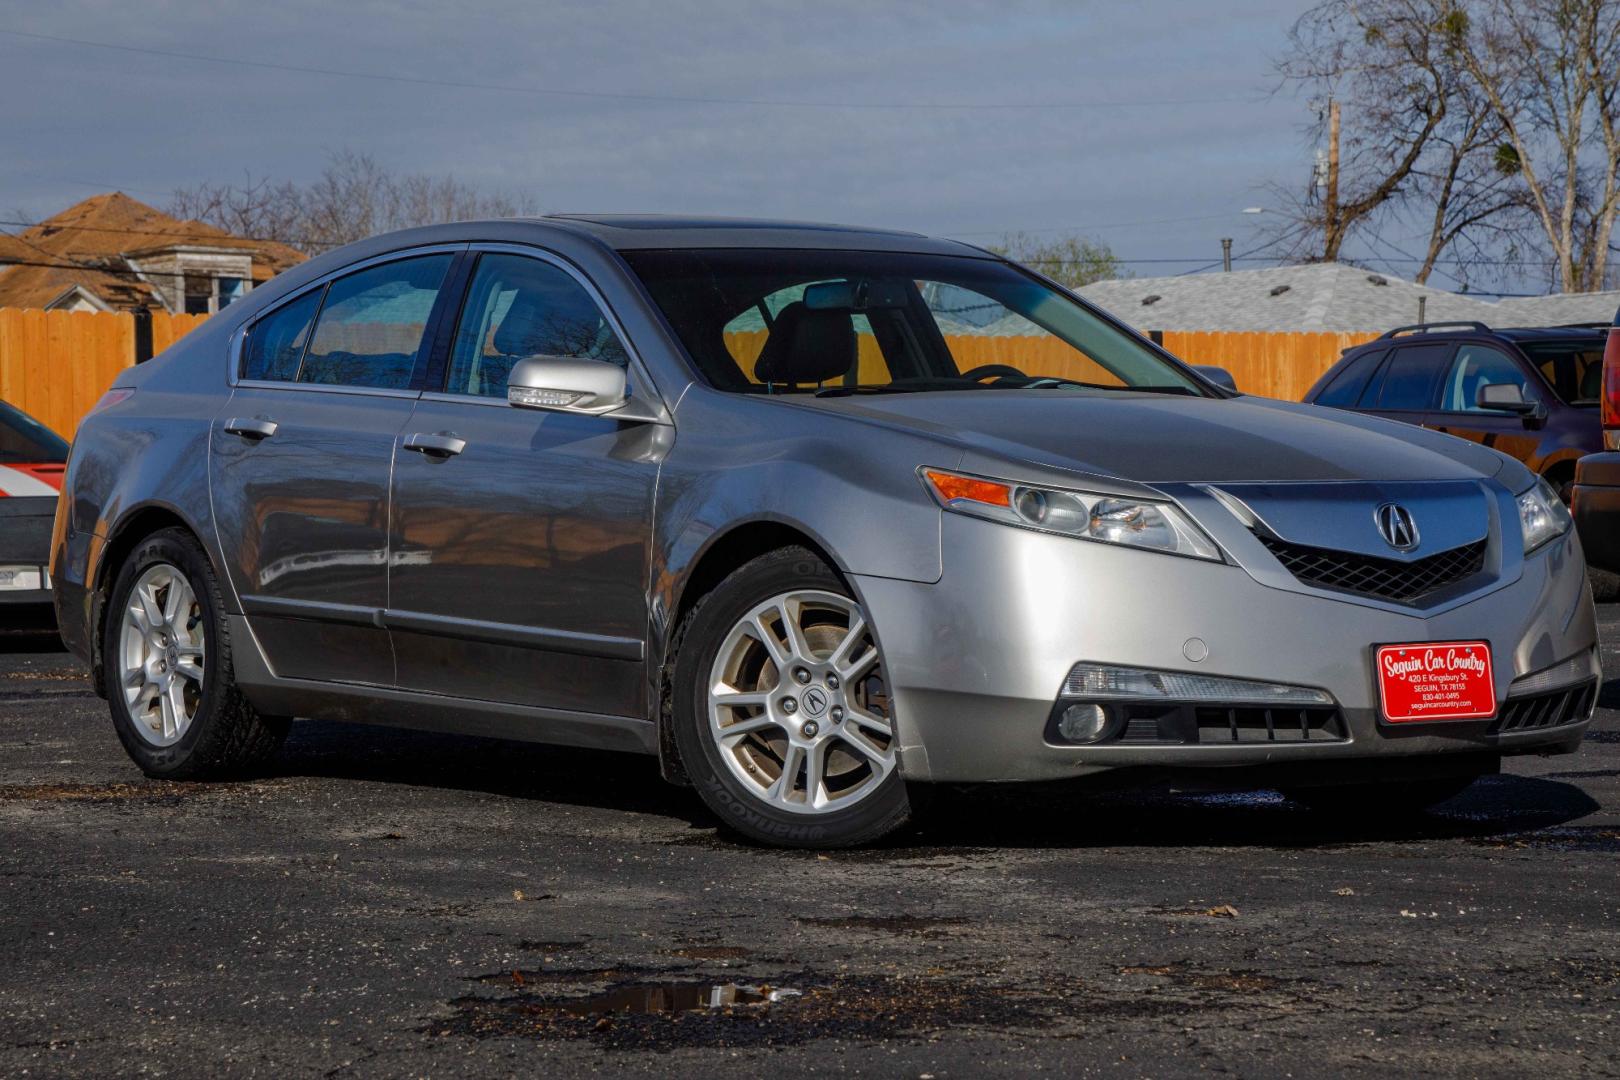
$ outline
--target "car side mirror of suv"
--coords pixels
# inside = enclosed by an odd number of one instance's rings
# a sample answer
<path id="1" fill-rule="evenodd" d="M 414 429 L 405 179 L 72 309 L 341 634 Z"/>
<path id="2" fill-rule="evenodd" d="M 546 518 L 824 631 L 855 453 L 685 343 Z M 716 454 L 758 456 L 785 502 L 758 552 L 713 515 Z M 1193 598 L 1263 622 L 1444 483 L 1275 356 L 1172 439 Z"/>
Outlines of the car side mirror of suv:
<path id="1" fill-rule="evenodd" d="M 609 413 L 624 406 L 628 400 L 628 385 L 625 369 L 614 363 L 600 360 L 557 356 L 537 355 L 524 358 L 512 367 L 508 380 L 508 402 L 515 407 L 593 415 Z"/>
<path id="2" fill-rule="evenodd" d="M 1541 402 L 1526 399 L 1521 385 L 1516 383 L 1493 383 L 1479 386 L 1476 392 L 1476 404 L 1478 408 L 1520 414 L 1526 427 L 1540 427 L 1547 419 L 1547 410 Z"/>

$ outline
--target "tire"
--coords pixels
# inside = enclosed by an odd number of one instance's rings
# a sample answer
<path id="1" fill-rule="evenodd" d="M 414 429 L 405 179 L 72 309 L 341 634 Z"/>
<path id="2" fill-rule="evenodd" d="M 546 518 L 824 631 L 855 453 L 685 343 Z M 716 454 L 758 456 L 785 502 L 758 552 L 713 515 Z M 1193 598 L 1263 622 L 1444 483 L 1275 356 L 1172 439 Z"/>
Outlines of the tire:
<path id="1" fill-rule="evenodd" d="M 901 774 L 882 661 L 863 612 L 840 577 L 812 552 L 794 546 L 762 555 L 732 573 L 696 604 L 677 633 L 674 649 L 672 725 L 682 764 L 705 804 L 732 830 L 752 840 L 782 847 L 835 848 L 867 845 L 907 823 L 912 805 Z M 731 690 L 711 694 L 711 688 L 723 684 Z M 734 727 L 746 728 L 745 734 L 725 734 Z M 789 616 L 800 632 L 788 633 Z"/>
<path id="2" fill-rule="evenodd" d="M 290 725 L 287 719 L 261 716 L 234 685 L 230 638 L 217 578 L 199 544 L 183 529 L 171 528 L 152 534 L 135 547 L 117 573 L 107 604 L 102 643 L 109 704 L 115 729 L 127 753 L 146 775 L 159 779 L 202 780 L 253 774 L 275 755 Z M 153 620 L 151 605 L 142 604 L 136 595 L 138 585 L 163 617 Z M 144 632 L 131 609 L 138 606 L 153 632 Z M 155 633 L 166 645 L 153 645 Z"/>
<path id="3" fill-rule="evenodd" d="M 1418 813 L 1458 796 L 1478 779 L 1476 774 L 1407 781 L 1329 786 L 1286 790 L 1285 796 L 1317 812 L 1338 814 L 1361 820 L 1378 820 Z"/>

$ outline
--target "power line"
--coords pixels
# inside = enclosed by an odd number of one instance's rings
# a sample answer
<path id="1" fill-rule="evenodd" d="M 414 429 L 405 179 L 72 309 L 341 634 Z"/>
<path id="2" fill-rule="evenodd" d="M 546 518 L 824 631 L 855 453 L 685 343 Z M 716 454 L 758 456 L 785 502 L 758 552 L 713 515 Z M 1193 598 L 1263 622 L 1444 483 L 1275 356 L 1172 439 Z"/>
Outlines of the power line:
<path id="1" fill-rule="evenodd" d="M 891 110 L 922 111 L 1028 111 L 1187 106 L 1248 103 L 1250 99 L 1205 97 L 1186 99 L 1068 101 L 1007 103 L 984 103 L 825 101 L 740 98 L 600 91 L 450 80 L 299 65 L 134 46 L 64 36 L 0 29 L 0 34 L 27 39 L 120 52 L 242 67 L 383 82 L 542 96 L 649 103 L 874 111 Z"/>

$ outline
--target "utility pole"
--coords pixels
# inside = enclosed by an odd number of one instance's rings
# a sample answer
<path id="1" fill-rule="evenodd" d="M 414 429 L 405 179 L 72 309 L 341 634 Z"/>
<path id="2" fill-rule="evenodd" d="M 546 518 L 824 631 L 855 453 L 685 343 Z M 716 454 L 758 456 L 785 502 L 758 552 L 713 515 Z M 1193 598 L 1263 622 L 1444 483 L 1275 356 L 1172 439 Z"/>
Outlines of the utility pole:
<path id="1" fill-rule="evenodd" d="M 1324 243 L 1323 256 L 1325 261 L 1336 261 L 1342 242 L 1339 219 L 1339 189 L 1341 120 L 1340 105 L 1336 99 L 1330 99 L 1328 105 L 1328 136 L 1329 140 L 1324 201 Z"/>
<path id="2" fill-rule="evenodd" d="M 1221 238 L 1221 242 L 1223 254 L 1222 260 L 1223 264 L 1223 272 L 1230 272 L 1232 269 L 1232 252 L 1233 238 Z"/>

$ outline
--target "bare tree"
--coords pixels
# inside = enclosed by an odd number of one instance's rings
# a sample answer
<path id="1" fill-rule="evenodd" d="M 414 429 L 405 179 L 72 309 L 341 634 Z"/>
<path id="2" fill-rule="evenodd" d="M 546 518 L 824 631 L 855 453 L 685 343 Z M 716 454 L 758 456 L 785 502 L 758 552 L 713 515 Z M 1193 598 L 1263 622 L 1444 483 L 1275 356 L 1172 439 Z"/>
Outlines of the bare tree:
<path id="1" fill-rule="evenodd" d="M 1348 241 L 1359 236 L 1373 246 L 1386 245 L 1382 233 L 1393 223 L 1414 224 L 1428 236 L 1415 279 L 1426 282 L 1444 255 L 1456 267 L 1448 272 L 1466 282 L 1470 269 L 1491 262 L 1502 245 L 1510 243 L 1526 196 L 1514 170 L 1502 168 L 1494 155 L 1505 129 L 1494 107 L 1474 83 L 1452 40 L 1449 15 L 1455 0 L 1325 0 L 1306 12 L 1291 29 L 1289 51 L 1276 64 L 1284 85 L 1293 85 L 1323 103 L 1311 133 L 1328 146 L 1306 191 L 1274 190 L 1280 210 L 1269 239 L 1273 253 L 1298 261 L 1339 260 Z"/>
<path id="2" fill-rule="evenodd" d="M 1448 0 L 1445 24 L 1448 40 L 1504 127 L 1505 139 L 1497 154 L 1502 168 L 1521 177 L 1552 258 L 1555 282 L 1566 291 L 1591 291 L 1604 287 L 1616 220 L 1620 213 L 1620 0 Z"/>
<path id="3" fill-rule="evenodd" d="M 1068 234 L 1044 238 L 1025 232 L 1005 234 L 997 244 L 987 245 L 989 249 L 1014 261 L 1025 264 L 1067 288 L 1073 290 L 1093 282 L 1126 276 L 1122 263 L 1106 243 L 1075 234 Z"/>
<path id="4" fill-rule="evenodd" d="M 536 202 L 529 196 L 489 190 L 448 175 L 393 174 L 369 155 L 345 148 L 331 154 L 321 174 L 307 186 L 246 175 L 242 184 L 200 184 L 173 192 L 168 211 L 178 217 L 201 220 L 239 235 L 277 240 L 310 254 L 393 229 L 478 217 L 506 217 L 536 212 Z"/>

